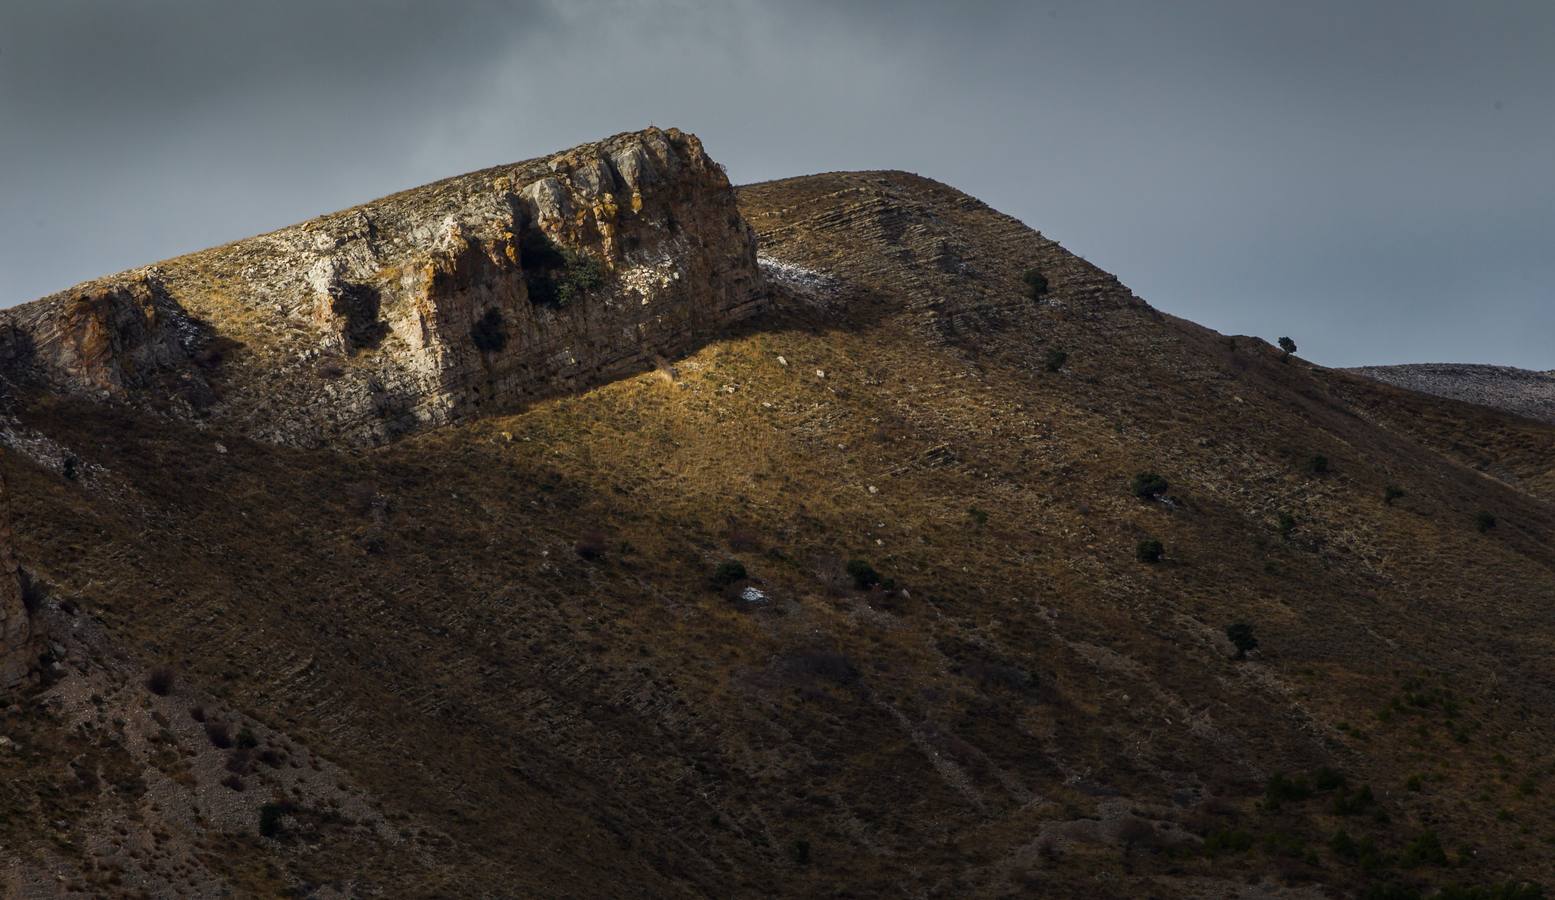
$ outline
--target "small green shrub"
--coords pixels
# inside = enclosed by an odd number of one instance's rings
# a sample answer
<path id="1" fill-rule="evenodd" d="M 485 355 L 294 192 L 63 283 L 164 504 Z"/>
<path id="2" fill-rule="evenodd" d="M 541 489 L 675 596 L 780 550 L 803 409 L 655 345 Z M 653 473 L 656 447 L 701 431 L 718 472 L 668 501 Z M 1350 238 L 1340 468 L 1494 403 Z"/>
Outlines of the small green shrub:
<path id="1" fill-rule="evenodd" d="M 974 506 L 968 508 L 967 512 L 969 517 L 976 526 L 981 527 L 987 524 L 990 515 L 984 510 L 978 507 Z"/>
<path id="2" fill-rule="evenodd" d="M 1247 653 L 1258 648 L 1259 642 L 1254 633 L 1252 626 L 1246 623 L 1234 623 L 1226 627 L 1225 631 L 1226 635 L 1237 651 L 1235 659 L 1240 660 L 1246 659 Z"/>
<path id="3" fill-rule="evenodd" d="M 1049 283 L 1045 276 L 1038 270 L 1034 268 L 1023 271 L 1022 278 L 1025 296 L 1033 300 L 1039 300 L 1049 292 Z"/>
<path id="4" fill-rule="evenodd" d="M 1330 469 L 1328 457 L 1318 454 L 1313 456 L 1308 460 L 1307 469 L 1311 474 L 1318 475 L 1326 474 Z"/>
<path id="5" fill-rule="evenodd" d="M 1153 539 L 1140 540 L 1136 547 L 1136 556 L 1139 561 L 1150 564 L 1154 564 L 1160 562 L 1164 555 L 1164 547 L 1160 541 Z"/>
<path id="6" fill-rule="evenodd" d="M 1391 506 L 1395 500 L 1400 499 L 1406 495 L 1404 490 L 1393 484 L 1385 485 L 1383 498 L 1385 505 Z"/>
<path id="7" fill-rule="evenodd" d="M 1046 352 L 1044 363 L 1044 367 L 1047 372 L 1056 372 L 1063 368 L 1067 361 L 1067 352 L 1057 349 L 1051 349 Z"/>
<path id="8" fill-rule="evenodd" d="M 1336 816 L 1350 816 L 1363 814 L 1374 809 L 1376 805 L 1375 797 L 1369 785 L 1363 785 L 1357 790 L 1341 789 L 1334 799 L 1333 811 Z"/>
<path id="9" fill-rule="evenodd" d="M 1295 518 L 1287 513 L 1281 512 L 1278 516 L 1277 524 L 1278 530 L 1282 538 L 1288 538 L 1294 530 L 1296 526 Z"/>
<path id="10" fill-rule="evenodd" d="M 1250 850 L 1255 842 L 1252 835 L 1245 831 L 1237 829 L 1220 829 L 1206 836 L 1202 846 L 1202 851 L 1206 856 L 1215 857 L 1233 853 L 1241 853 Z"/>
<path id="11" fill-rule="evenodd" d="M 1264 807 L 1269 810 L 1278 810 L 1285 802 L 1301 802 L 1311 797 L 1313 791 L 1304 778 L 1297 776 L 1291 777 L 1281 773 L 1274 773 L 1267 782 L 1264 795 Z"/>
<path id="12" fill-rule="evenodd" d="M 713 584 L 720 589 L 746 579 L 749 576 L 745 566 L 737 560 L 725 560 L 716 567 L 711 577 Z"/>
<path id="13" fill-rule="evenodd" d="M 1147 471 L 1136 474 L 1131 481 L 1131 492 L 1141 500 L 1152 500 L 1158 498 L 1168 490 L 1169 484 L 1166 479 L 1154 472 Z"/>
<path id="14" fill-rule="evenodd" d="M 1492 514 L 1485 511 L 1480 511 L 1475 518 L 1475 526 L 1477 531 L 1481 533 L 1486 533 L 1493 529 L 1497 526 L 1497 518 Z"/>
<path id="15" fill-rule="evenodd" d="M 162 697 L 171 693 L 176 683 L 176 674 L 169 666 L 158 666 L 151 670 L 146 680 L 146 686 L 152 693 Z"/>
<path id="16" fill-rule="evenodd" d="M 1326 766 L 1318 769 L 1314 774 L 1314 787 L 1319 791 L 1330 791 L 1344 787 L 1346 783 L 1346 776 L 1340 771 Z"/>
<path id="17" fill-rule="evenodd" d="M 296 810 L 294 805 L 288 802 L 268 803 L 261 806 L 259 812 L 259 834 L 266 838 L 275 838 L 281 834 L 284 829 L 284 817 Z"/>
<path id="18" fill-rule="evenodd" d="M 1283 352 L 1281 359 L 1286 361 L 1292 355 L 1297 352 L 1297 345 L 1289 336 L 1283 336 L 1278 339 L 1278 345 Z"/>
<path id="19" fill-rule="evenodd" d="M 1424 865 L 1447 866 L 1449 861 L 1439 838 L 1434 831 L 1426 831 L 1416 837 L 1407 844 L 1400 857 L 1400 864 L 1408 868 Z"/>
<path id="20" fill-rule="evenodd" d="M 803 866 L 807 866 L 811 859 L 811 846 L 808 840 L 800 839 L 793 842 L 790 849 L 790 855 L 796 865 Z"/>
<path id="21" fill-rule="evenodd" d="M 866 561 L 861 559 L 852 559 L 847 562 L 845 569 L 847 573 L 852 579 L 855 587 L 860 590 L 868 590 L 882 583 L 881 575 Z"/>
<path id="22" fill-rule="evenodd" d="M 582 298 L 604 284 L 606 271 L 602 263 L 589 254 L 569 248 L 558 248 L 540 229 L 528 228 L 523 231 L 519 240 L 520 258 L 530 301 L 537 305 L 562 307 Z"/>
<path id="23" fill-rule="evenodd" d="M 1376 868 L 1383 864 L 1382 855 L 1373 838 L 1366 836 L 1356 839 L 1343 829 L 1339 829 L 1329 840 L 1329 847 L 1338 858 L 1361 866 L 1368 869 Z"/>

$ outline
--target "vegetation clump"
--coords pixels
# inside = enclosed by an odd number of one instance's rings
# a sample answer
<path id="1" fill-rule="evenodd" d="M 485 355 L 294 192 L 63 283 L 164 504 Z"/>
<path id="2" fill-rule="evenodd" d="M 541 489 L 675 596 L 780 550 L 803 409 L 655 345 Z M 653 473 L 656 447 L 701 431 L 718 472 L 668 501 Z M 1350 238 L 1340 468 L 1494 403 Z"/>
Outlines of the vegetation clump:
<path id="1" fill-rule="evenodd" d="M 1315 454 L 1308 460 L 1307 469 L 1311 474 L 1318 475 L 1326 474 L 1330 468 L 1329 461 L 1327 457 L 1321 454 Z"/>
<path id="2" fill-rule="evenodd" d="M 1306 780 L 1300 776 L 1289 777 L 1283 773 L 1274 773 L 1266 784 L 1263 805 L 1268 810 L 1278 810 L 1284 803 L 1304 801 L 1312 796 L 1313 790 Z"/>
<path id="3" fill-rule="evenodd" d="M 146 680 L 147 689 L 159 696 L 166 696 L 171 693 L 176 681 L 176 675 L 170 667 L 164 666 L 158 666 L 150 671 Z"/>
<path id="4" fill-rule="evenodd" d="M 1497 526 L 1497 518 L 1492 514 L 1486 511 L 1480 511 L 1475 518 L 1475 526 L 1477 531 L 1481 533 L 1486 533 L 1493 529 Z"/>
<path id="5" fill-rule="evenodd" d="M 1416 837 L 1404 848 L 1400 861 L 1403 866 L 1412 868 L 1423 865 L 1446 866 L 1449 862 L 1445 851 L 1435 831 L 1426 831 Z"/>
<path id="6" fill-rule="evenodd" d="M 1401 488 L 1392 484 L 1385 485 L 1383 499 L 1385 505 L 1392 506 L 1395 500 L 1400 499 L 1405 496 L 1405 491 Z"/>
<path id="7" fill-rule="evenodd" d="M 1141 500 L 1154 500 L 1162 496 L 1169 489 L 1169 484 L 1166 479 L 1154 472 L 1147 471 L 1136 474 L 1131 481 L 1131 492 Z"/>
<path id="8" fill-rule="evenodd" d="M 745 566 L 737 560 L 725 560 L 716 567 L 711 577 L 712 582 L 716 588 L 724 588 L 748 578 L 748 573 Z"/>
<path id="9" fill-rule="evenodd" d="M 880 575 L 867 561 L 855 558 L 848 561 L 845 568 L 847 574 L 852 578 L 855 588 L 862 590 L 868 590 L 882 583 L 882 579 Z"/>
<path id="10" fill-rule="evenodd" d="M 1252 626 L 1246 623 L 1236 623 L 1227 626 L 1225 631 L 1226 635 L 1237 651 L 1234 659 L 1243 660 L 1247 658 L 1247 653 L 1258 648 L 1259 642 L 1254 634 Z"/>
<path id="11" fill-rule="evenodd" d="M 1047 372 L 1056 372 L 1063 368 L 1067 361 L 1068 353 L 1059 349 L 1051 349 L 1046 352 L 1044 363 L 1044 367 Z"/>
<path id="12" fill-rule="evenodd" d="M 1164 555 L 1164 548 L 1160 540 L 1150 539 L 1140 540 L 1136 547 L 1136 556 L 1139 561 L 1151 564 L 1159 563 Z"/>
<path id="13" fill-rule="evenodd" d="M 1049 292 L 1049 283 L 1045 276 L 1038 270 L 1033 267 L 1024 271 L 1022 275 L 1022 281 L 1024 285 L 1024 293 L 1029 299 L 1039 300 Z"/>
<path id="14" fill-rule="evenodd" d="M 603 285 L 606 273 L 603 265 L 591 255 L 569 248 L 559 248 L 542 232 L 532 228 L 525 231 L 520 240 L 520 263 L 524 270 L 526 285 L 531 303 L 557 308 L 564 307 L 594 291 Z"/>
<path id="15" fill-rule="evenodd" d="M 1281 358 L 1282 361 L 1287 361 L 1297 350 L 1297 345 L 1289 336 L 1283 336 L 1278 339 L 1278 345 L 1283 352 Z"/>
<path id="16" fill-rule="evenodd" d="M 258 828 L 261 836 L 272 839 L 277 837 L 284 831 L 284 818 L 296 808 L 290 802 L 266 803 L 260 807 Z"/>

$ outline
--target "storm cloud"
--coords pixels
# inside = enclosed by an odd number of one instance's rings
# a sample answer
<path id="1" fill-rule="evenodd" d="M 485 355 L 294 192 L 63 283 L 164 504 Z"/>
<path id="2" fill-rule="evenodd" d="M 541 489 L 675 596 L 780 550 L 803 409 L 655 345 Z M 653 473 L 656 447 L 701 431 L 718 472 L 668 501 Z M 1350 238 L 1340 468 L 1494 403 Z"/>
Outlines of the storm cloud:
<path id="1" fill-rule="evenodd" d="M 53 1 L 0 5 L 0 304 L 18 303 L 92 277 L 252 234 L 455 173 L 533 156 L 649 123 L 695 131 L 739 183 L 836 169 L 903 168 L 945 181 L 1013 214 L 1120 277 L 1155 306 L 1228 332 L 1295 336 L 1305 356 L 1330 365 L 1455 360 L 1555 368 L 1555 4 L 1527 2 L 1080 2 L 983 3 L 532 0 L 216 3 L 209 0 Z"/>

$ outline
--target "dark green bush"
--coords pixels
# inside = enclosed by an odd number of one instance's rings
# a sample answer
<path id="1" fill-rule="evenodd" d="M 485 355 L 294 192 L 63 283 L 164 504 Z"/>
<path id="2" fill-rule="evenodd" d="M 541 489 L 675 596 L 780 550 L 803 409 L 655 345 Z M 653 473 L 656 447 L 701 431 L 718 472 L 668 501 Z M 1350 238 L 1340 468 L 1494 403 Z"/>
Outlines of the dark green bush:
<path id="1" fill-rule="evenodd" d="M 1318 454 L 1313 456 L 1308 460 L 1307 467 L 1308 471 L 1315 475 L 1319 475 L 1326 474 L 1330 469 L 1328 457 Z"/>
<path id="2" fill-rule="evenodd" d="M 1397 486 L 1390 484 L 1385 486 L 1384 491 L 1384 504 L 1391 506 L 1395 500 L 1399 499 L 1405 496 L 1405 491 Z"/>
<path id="3" fill-rule="evenodd" d="M 1369 785 L 1363 785 L 1358 789 L 1353 791 L 1348 789 L 1341 789 L 1334 799 L 1333 809 L 1334 815 L 1345 816 L 1350 816 L 1363 814 L 1374 809 L 1376 803 L 1374 795 Z"/>
<path id="4" fill-rule="evenodd" d="M 1044 368 L 1049 372 L 1057 372 L 1064 366 L 1067 361 L 1067 352 L 1057 349 L 1051 349 L 1046 352 L 1044 363 Z"/>
<path id="5" fill-rule="evenodd" d="M 1319 791 L 1330 791 L 1346 786 L 1346 776 L 1338 770 L 1325 766 L 1317 770 L 1314 774 L 1314 787 Z"/>
<path id="6" fill-rule="evenodd" d="M 1476 515 L 1475 522 L 1476 529 L 1481 533 L 1485 533 L 1493 529 L 1497 526 L 1497 518 L 1492 514 L 1485 511 L 1481 511 Z"/>
<path id="7" fill-rule="evenodd" d="M 1025 295 L 1032 300 L 1039 300 L 1049 292 L 1049 283 L 1045 276 L 1038 270 L 1031 267 L 1023 272 L 1022 279 L 1025 289 Z"/>
<path id="8" fill-rule="evenodd" d="M 1237 651 L 1235 659 L 1244 660 L 1248 652 L 1258 648 L 1259 643 L 1250 624 L 1244 623 L 1234 623 L 1226 627 L 1225 631 L 1226 635 Z"/>
<path id="9" fill-rule="evenodd" d="M 1278 514 L 1278 531 L 1282 537 L 1288 537 L 1294 530 L 1296 526 L 1295 518 L 1287 513 L 1282 512 Z"/>
<path id="10" fill-rule="evenodd" d="M 716 587 L 723 588 L 746 579 L 748 575 L 746 568 L 742 563 L 736 560 L 725 560 L 716 567 L 711 577 L 712 582 Z"/>
<path id="11" fill-rule="evenodd" d="M 1449 861 L 1439 838 L 1434 831 L 1426 831 L 1409 842 L 1401 853 L 1400 862 L 1404 867 L 1414 867 L 1424 865 L 1447 866 Z"/>
<path id="12" fill-rule="evenodd" d="M 1147 472 L 1136 473 L 1131 482 L 1131 491 L 1137 497 L 1143 500 L 1150 500 L 1158 498 L 1168 490 L 1169 484 L 1163 477 L 1153 472 Z"/>
<path id="13" fill-rule="evenodd" d="M 295 810 L 294 805 L 288 802 L 268 803 L 261 806 L 259 813 L 259 833 L 265 838 L 274 838 L 281 834 L 284 828 L 283 818 Z"/>
<path id="14" fill-rule="evenodd" d="M 880 584 L 882 580 L 880 575 L 867 561 L 860 559 L 850 559 L 846 565 L 846 572 L 852 579 L 856 588 L 860 590 L 868 590 Z"/>
<path id="15" fill-rule="evenodd" d="M 146 686 L 152 693 L 162 697 L 171 693 L 175 685 L 176 679 L 175 672 L 168 666 L 158 666 L 151 670 L 146 680 Z"/>
<path id="16" fill-rule="evenodd" d="M 520 239 L 520 263 L 524 271 L 530 301 L 537 305 L 560 307 L 571 304 L 604 284 L 605 268 L 599 261 L 589 254 L 568 248 L 559 248 L 542 232 L 534 228 L 524 229 Z"/>
<path id="17" fill-rule="evenodd" d="M 1207 856 L 1215 857 L 1231 853 L 1240 853 L 1250 850 L 1254 842 L 1252 835 L 1245 831 L 1234 829 L 1221 829 L 1206 836 L 1202 846 L 1202 852 Z"/>
<path id="18" fill-rule="evenodd" d="M 1278 345 L 1283 352 L 1282 359 L 1287 359 L 1297 351 L 1297 344 L 1289 337 L 1282 336 L 1278 340 Z"/>
<path id="19" fill-rule="evenodd" d="M 1136 547 L 1136 556 L 1139 561 L 1151 564 L 1157 563 L 1164 557 L 1164 547 L 1160 541 L 1153 539 L 1146 539 L 1139 542 Z"/>
<path id="20" fill-rule="evenodd" d="M 1264 796 L 1264 805 L 1266 809 L 1277 810 L 1286 802 L 1301 802 L 1312 796 L 1312 789 L 1305 779 L 1298 775 L 1293 777 L 1287 776 L 1283 773 L 1275 773 L 1267 781 Z"/>

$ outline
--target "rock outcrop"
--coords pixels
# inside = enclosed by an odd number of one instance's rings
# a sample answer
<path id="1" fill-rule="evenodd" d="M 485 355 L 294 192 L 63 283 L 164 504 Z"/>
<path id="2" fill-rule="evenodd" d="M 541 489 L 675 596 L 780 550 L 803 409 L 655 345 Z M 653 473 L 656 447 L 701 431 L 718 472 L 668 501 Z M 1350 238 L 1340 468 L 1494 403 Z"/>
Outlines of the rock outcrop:
<path id="1" fill-rule="evenodd" d="M 1423 393 L 1499 409 L 1539 421 L 1555 424 L 1555 371 L 1535 371 L 1504 366 L 1469 364 L 1406 364 L 1402 365 L 1357 367 L 1347 370 L 1379 381 Z"/>
<path id="2" fill-rule="evenodd" d="M 760 309 L 765 297 L 752 232 L 740 215 L 729 180 L 692 134 L 653 128 L 578 147 L 554 156 L 449 179 L 286 229 L 94 282 L 0 314 L 0 359 L 12 380 L 40 382 L 57 391 L 147 405 L 189 418 L 229 423 L 255 437 L 290 444 L 379 443 L 409 431 L 599 382 L 689 350 L 699 341 Z"/>

